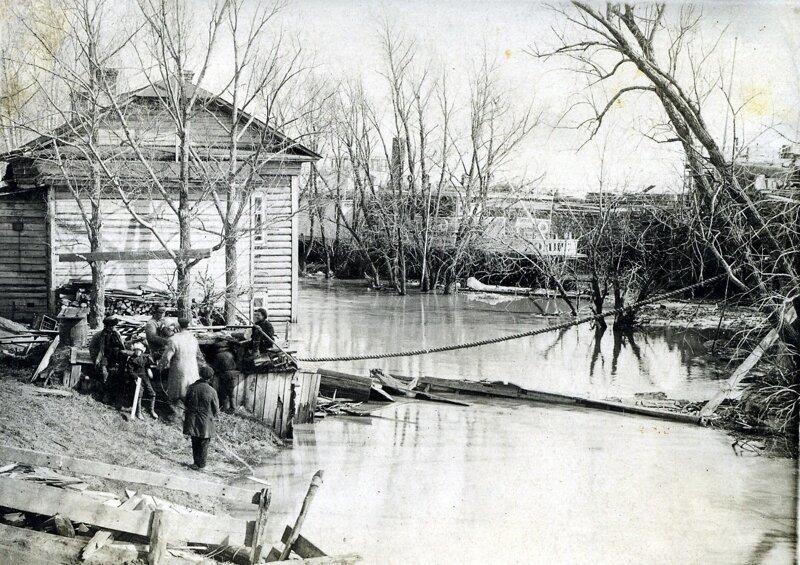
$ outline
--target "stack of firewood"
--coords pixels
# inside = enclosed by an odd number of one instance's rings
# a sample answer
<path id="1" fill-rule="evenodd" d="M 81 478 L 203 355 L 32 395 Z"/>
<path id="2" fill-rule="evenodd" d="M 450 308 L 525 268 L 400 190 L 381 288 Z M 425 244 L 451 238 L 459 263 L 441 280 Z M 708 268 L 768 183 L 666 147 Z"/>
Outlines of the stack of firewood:
<path id="1" fill-rule="evenodd" d="M 143 285 L 136 289 L 107 289 L 105 296 L 105 306 L 107 315 L 139 315 L 151 313 L 153 306 L 162 305 L 169 307 L 174 306 L 174 298 L 166 291 L 150 288 Z M 61 305 L 66 306 L 84 307 L 88 306 L 91 289 L 91 281 L 83 279 L 72 279 L 66 284 L 57 289 L 57 295 Z"/>

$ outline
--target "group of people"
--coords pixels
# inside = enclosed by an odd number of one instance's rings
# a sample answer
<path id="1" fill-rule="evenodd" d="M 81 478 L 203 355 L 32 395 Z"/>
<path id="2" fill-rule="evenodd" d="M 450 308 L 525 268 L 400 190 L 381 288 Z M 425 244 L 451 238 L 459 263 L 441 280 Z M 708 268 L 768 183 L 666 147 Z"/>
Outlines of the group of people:
<path id="1" fill-rule="evenodd" d="M 103 330 L 95 335 L 90 345 L 90 350 L 105 399 L 121 408 L 126 397 L 134 398 L 136 405 L 132 411 L 137 419 L 144 419 L 144 412 L 154 419 L 159 417 L 155 410 L 156 394 L 154 383 L 157 377 L 168 399 L 168 409 L 165 417 L 168 422 L 176 421 L 183 412 L 183 433 L 191 437 L 194 462 L 192 468 L 200 470 L 206 466 L 209 443 L 216 433 L 215 425 L 220 409 L 230 412 L 234 411 L 234 388 L 239 371 L 236 358 L 228 341 L 224 338 L 216 339 L 212 347 L 213 359 L 211 367 L 207 364 L 196 338 L 189 328 L 191 321 L 187 318 L 178 318 L 176 323 L 165 320 L 166 308 L 157 306 L 144 328 L 146 344 L 138 341 L 127 350 L 121 334 L 115 329 L 118 321 L 115 317 L 105 317 Z M 257 309 L 249 349 L 252 355 L 267 353 L 274 345 L 274 330 L 264 309 Z M 141 395 L 136 400 L 134 391 L 137 380 L 140 384 Z"/>

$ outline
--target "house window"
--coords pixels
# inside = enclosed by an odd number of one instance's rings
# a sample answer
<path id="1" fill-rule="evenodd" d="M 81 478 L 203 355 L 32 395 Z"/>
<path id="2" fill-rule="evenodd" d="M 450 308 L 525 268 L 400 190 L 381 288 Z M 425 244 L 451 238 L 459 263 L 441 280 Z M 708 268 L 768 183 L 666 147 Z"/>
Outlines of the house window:
<path id="1" fill-rule="evenodd" d="M 253 197 L 253 218 L 254 240 L 257 241 L 263 241 L 264 225 L 265 224 L 264 219 L 263 196 L 258 195 Z"/>

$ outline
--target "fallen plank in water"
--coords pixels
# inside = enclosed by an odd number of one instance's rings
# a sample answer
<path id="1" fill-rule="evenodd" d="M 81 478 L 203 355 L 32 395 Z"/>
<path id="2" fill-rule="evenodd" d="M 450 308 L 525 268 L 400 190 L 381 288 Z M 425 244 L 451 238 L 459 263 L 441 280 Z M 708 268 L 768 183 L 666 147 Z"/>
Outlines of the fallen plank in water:
<path id="1" fill-rule="evenodd" d="M 351 400 L 367 402 L 369 399 L 373 381 L 371 377 L 366 377 L 355 375 L 324 369 L 317 369 L 320 376 L 320 384 L 319 393 L 329 397 L 337 397 L 344 396 Z"/>
<path id="2" fill-rule="evenodd" d="M 731 376 L 724 384 L 721 390 L 701 408 L 700 415 L 703 418 L 710 418 L 723 401 L 731 396 L 739 384 L 759 362 L 763 356 L 773 345 L 779 339 L 780 335 L 777 329 L 772 329 L 761 341 L 742 363 L 738 366 Z M 794 308 L 787 309 L 783 319 L 785 323 L 790 324 L 796 319 L 796 314 Z"/>
<path id="3" fill-rule="evenodd" d="M 575 396 L 525 389 L 513 383 L 493 382 L 479 382 L 447 379 L 425 376 L 420 379 L 418 386 L 424 390 L 433 389 L 465 393 L 516 399 L 550 404 L 569 405 L 627 414 L 641 415 L 653 418 L 693 424 L 702 424 L 699 416 L 666 411 L 614 402 L 595 400 Z"/>
<path id="4" fill-rule="evenodd" d="M 437 402 L 447 403 L 462 406 L 470 406 L 468 403 L 457 400 L 439 396 L 426 392 L 412 390 L 419 382 L 415 379 L 409 379 L 405 382 L 400 380 L 394 376 L 386 373 L 380 369 L 372 369 L 371 376 L 381 382 L 383 387 L 391 392 L 394 391 L 407 397 Z"/>
<path id="5" fill-rule="evenodd" d="M 149 534 L 152 510 L 124 510 L 107 506 L 89 497 L 63 489 L 39 485 L 34 483 L 6 478 L 0 478 L 0 506 L 33 513 L 51 516 L 59 513 L 73 521 L 87 524 L 110 530 L 145 536 Z M 252 525 L 244 520 L 224 517 L 197 515 L 180 515 L 173 530 L 167 533 L 170 539 L 221 545 L 227 543 L 231 544 L 248 545 L 252 531 Z"/>
<path id="6" fill-rule="evenodd" d="M 258 503 L 259 490 L 250 490 L 216 483 L 109 464 L 99 462 L 5 446 L 0 446 L 0 461 L 11 461 L 32 465 L 36 465 L 96 476 L 128 483 L 144 484 L 229 500 L 246 503 Z"/>

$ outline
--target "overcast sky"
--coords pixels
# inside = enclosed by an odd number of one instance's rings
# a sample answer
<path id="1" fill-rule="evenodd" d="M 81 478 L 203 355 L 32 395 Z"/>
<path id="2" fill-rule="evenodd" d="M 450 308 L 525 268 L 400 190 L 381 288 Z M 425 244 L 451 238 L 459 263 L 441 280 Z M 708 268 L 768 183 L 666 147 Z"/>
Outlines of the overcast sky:
<path id="1" fill-rule="evenodd" d="M 560 26 L 563 19 L 542 3 L 521 1 L 430 1 L 378 2 L 349 0 L 292 0 L 282 14 L 282 25 L 313 57 L 320 71 L 339 78 L 360 77 L 377 93 L 380 86 L 381 55 L 378 34 L 381 22 L 388 21 L 416 39 L 422 55 L 448 67 L 451 76 L 465 76 L 484 47 L 501 63 L 503 85 L 518 104 L 532 104 L 541 111 L 545 123 L 537 129 L 504 173 L 511 178 L 543 178 L 542 185 L 572 192 L 596 190 L 600 173 L 600 154 L 604 155 L 604 177 L 607 186 L 645 187 L 653 183 L 660 188 L 678 187 L 681 174 L 681 158 L 677 147 L 653 144 L 641 135 L 657 108 L 649 94 L 627 98 L 595 140 L 577 151 L 586 141 L 586 133 L 552 127 L 582 87 L 577 76 L 559 70 L 555 64 L 542 62 L 525 53 L 532 44 L 553 45 L 551 26 Z M 774 155 L 786 139 L 771 131 L 753 140 L 756 133 L 775 125 L 782 135 L 797 138 L 800 103 L 800 78 L 797 31 L 800 27 L 800 4 L 784 2 L 705 2 L 704 10 L 703 38 L 710 41 L 728 26 L 717 51 L 720 63 L 726 70 L 734 60 L 733 90 L 736 101 L 750 100 L 741 114 L 739 136 L 749 141 L 753 156 Z M 721 135 L 724 124 L 722 109 L 711 107 L 707 112 L 709 123 Z M 671 4 L 670 10 L 677 11 L 680 6 Z"/>

